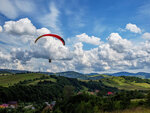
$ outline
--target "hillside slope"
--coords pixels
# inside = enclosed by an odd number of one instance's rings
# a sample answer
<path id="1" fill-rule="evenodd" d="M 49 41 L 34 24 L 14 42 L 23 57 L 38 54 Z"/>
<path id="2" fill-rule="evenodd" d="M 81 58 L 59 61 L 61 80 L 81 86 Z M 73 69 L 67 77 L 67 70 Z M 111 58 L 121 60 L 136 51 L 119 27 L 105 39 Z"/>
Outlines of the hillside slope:
<path id="1" fill-rule="evenodd" d="M 36 73 L 27 73 L 23 74 L 9 74 L 1 75 L 0 78 L 0 86 L 2 86 L 6 87 L 11 86 L 20 82 L 21 81 L 27 80 L 31 80 L 42 77 L 43 75 L 44 74 Z"/>
<path id="2" fill-rule="evenodd" d="M 101 79 L 102 83 L 106 85 L 107 86 L 115 87 L 115 88 L 127 90 L 150 90 L 150 80 L 148 79 L 143 79 L 136 77 L 122 76 L 117 77 L 113 76 L 114 77 L 105 78 Z"/>

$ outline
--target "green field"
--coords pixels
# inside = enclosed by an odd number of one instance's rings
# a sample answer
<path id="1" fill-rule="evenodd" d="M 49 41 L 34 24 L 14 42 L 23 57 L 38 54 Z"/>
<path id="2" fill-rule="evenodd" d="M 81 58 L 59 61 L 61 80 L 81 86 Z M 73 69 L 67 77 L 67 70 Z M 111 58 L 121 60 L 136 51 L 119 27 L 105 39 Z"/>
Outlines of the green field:
<path id="1" fill-rule="evenodd" d="M 101 77 L 110 78 L 112 76 L 101 74 L 97 75 L 91 75 L 87 77 L 96 77 L 100 76 Z"/>
<path id="2" fill-rule="evenodd" d="M 146 83 L 142 82 L 144 83 L 139 83 L 135 81 L 131 81 L 127 80 L 122 77 L 111 77 L 109 78 L 105 78 L 100 81 L 104 82 L 102 83 L 108 86 L 115 87 L 119 89 L 132 90 L 150 90 L 150 84 L 148 83 Z"/>
<path id="3" fill-rule="evenodd" d="M 49 79 L 36 80 L 30 82 L 26 85 L 35 85 L 39 82 L 47 81 L 56 82 L 56 79 L 52 78 L 47 78 Z"/>
<path id="4" fill-rule="evenodd" d="M 25 74 L 17 74 L 13 75 L 12 73 L 10 76 L 10 74 L 2 76 L 0 76 L 0 86 L 2 86 L 6 87 L 14 85 L 16 83 L 20 82 L 21 81 L 28 80 L 32 80 L 36 78 L 39 78 L 43 76 L 43 74 L 37 73 L 29 73 Z"/>

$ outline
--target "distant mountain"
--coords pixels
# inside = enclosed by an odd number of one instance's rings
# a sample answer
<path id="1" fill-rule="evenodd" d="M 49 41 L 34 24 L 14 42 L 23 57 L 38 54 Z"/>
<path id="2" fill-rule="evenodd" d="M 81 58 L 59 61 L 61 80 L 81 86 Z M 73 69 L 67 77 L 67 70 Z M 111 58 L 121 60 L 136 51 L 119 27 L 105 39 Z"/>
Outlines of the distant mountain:
<path id="1" fill-rule="evenodd" d="M 113 73 L 109 74 L 111 73 L 107 73 L 107 75 L 118 76 L 130 76 L 135 75 L 135 73 L 125 72 L 118 72 L 117 73 Z"/>
<path id="2" fill-rule="evenodd" d="M 135 73 L 125 72 L 109 73 L 101 74 L 95 73 L 83 74 L 78 72 L 72 71 L 67 71 L 65 72 L 60 72 L 56 73 L 48 72 L 36 72 L 34 73 L 39 73 L 51 75 L 62 76 L 72 78 L 76 78 L 86 80 L 97 80 L 102 78 L 106 78 L 103 76 L 102 75 L 118 76 L 133 76 L 141 78 L 150 78 L 150 73 L 141 72 Z M 15 74 L 22 73 L 33 73 L 30 71 L 22 70 L 18 70 L 4 69 L 0 69 L 0 73 L 11 73 Z"/>
<path id="3" fill-rule="evenodd" d="M 140 72 L 136 73 L 122 72 L 116 72 L 118 73 L 113 73 L 111 74 L 107 73 L 107 75 L 116 76 L 133 76 L 143 78 L 150 78 L 150 73 Z"/>
<path id="4" fill-rule="evenodd" d="M 85 74 L 90 76 L 93 75 L 99 75 L 99 73 L 88 73 L 90 74 Z"/>
<path id="5" fill-rule="evenodd" d="M 67 71 L 65 72 L 55 73 L 56 76 L 62 76 L 70 78 L 74 78 L 86 80 L 98 80 L 104 78 L 104 76 L 97 73 L 84 74 L 73 71 Z"/>
<path id="6" fill-rule="evenodd" d="M 87 76 L 81 73 L 80 73 L 73 71 L 65 71 L 67 72 L 63 72 L 55 73 L 56 76 L 62 76 L 72 78 L 76 78 L 83 79 L 87 79 Z"/>
<path id="7" fill-rule="evenodd" d="M 18 70 L 6 69 L 0 69 L 0 73 L 11 73 L 15 74 L 20 73 L 31 73 L 31 71 L 22 70 Z"/>

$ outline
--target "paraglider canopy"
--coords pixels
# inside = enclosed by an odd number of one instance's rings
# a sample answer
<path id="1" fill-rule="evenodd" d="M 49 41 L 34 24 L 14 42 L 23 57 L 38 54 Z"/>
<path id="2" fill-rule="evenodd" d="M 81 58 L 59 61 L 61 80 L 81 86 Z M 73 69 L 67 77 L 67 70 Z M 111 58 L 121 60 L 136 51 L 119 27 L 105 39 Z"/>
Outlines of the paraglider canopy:
<path id="1" fill-rule="evenodd" d="M 63 38 L 58 35 L 54 34 L 45 34 L 40 36 L 35 40 L 35 44 L 40 38 L 47 36 L 55 37 L 56 38 L 60 40 L 63 44 L 64 46 L 65 44 L 65 42 Z M 51 59 L 49 59 L 49 63 L 51 63 Z"/>
<path id="2" fill-rule="evenodd" d="M 40 38 L 47 36 L 51 36 L 56 38 L 60 40 L 63 44 L 64 46 L 65 44 L 65 42 L 63 38 L 58 35 L 54 34 L 45 34 L 40 36 L 35 40 L 35 44 Z"/>

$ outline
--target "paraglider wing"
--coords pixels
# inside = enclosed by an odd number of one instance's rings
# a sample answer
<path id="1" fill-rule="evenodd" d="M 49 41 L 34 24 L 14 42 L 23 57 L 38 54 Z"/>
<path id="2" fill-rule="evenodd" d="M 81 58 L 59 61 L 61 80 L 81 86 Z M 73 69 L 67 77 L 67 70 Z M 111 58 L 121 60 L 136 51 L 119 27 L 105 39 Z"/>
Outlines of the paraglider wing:
<path id="1" fill-rule="evenodd" d="M 54 34 L 45 34 L 40 36 L 35 40 L 35 44 L 40 38 L 47 36 L 51 36 L 56 38 L 60 40 L 63 44 L 64 46 L 65 44 L 65 42 L 63 38 L 58 35 Z M 49 63 L 51 63 L 51 59 L 49 59 Z"/>
<path id="2" fill-rule="evenodd" d="M 65 42 L 63 38 L 58 35 L 54 34 L 45 34 L 40 36 L 35 40 L 35 44 L 40 38 L 47 36 L 51 36 L 56 38 L 60 40 L 63 44 L 64 46 L 65 44 Z"/>

